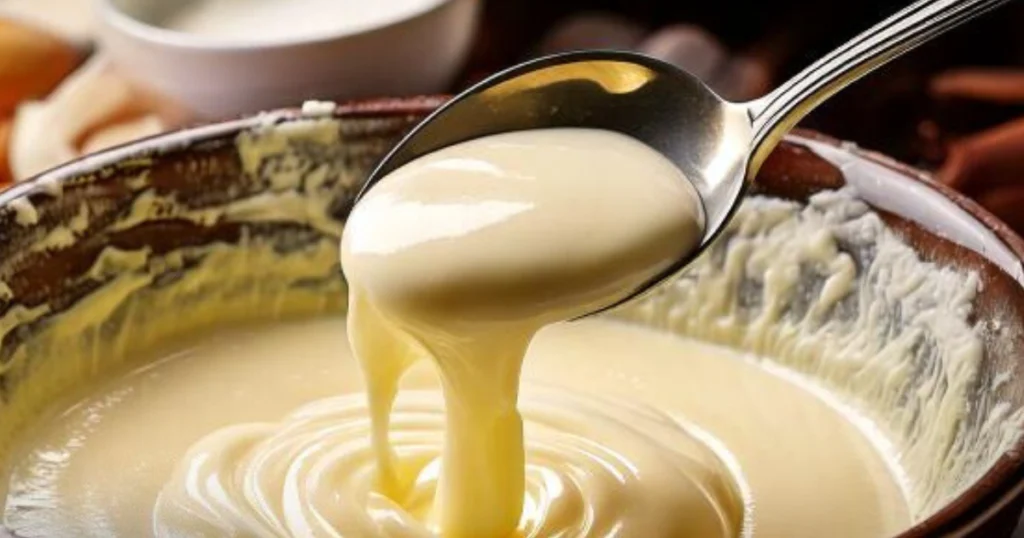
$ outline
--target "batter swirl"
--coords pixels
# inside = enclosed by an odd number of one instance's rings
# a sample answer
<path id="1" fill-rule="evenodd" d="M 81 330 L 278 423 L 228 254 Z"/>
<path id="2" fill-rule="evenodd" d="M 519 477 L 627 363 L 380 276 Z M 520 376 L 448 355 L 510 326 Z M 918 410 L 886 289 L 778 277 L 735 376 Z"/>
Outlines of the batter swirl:
<path id="1" fill-rule="evenodd" d="M 366 381 L 369 417 L 343 412 L 359 406 L 328 404 L 301 412 L 281 425 L 245 426 L 218 433 L 196 448 L 161 496 L 156 519 L 170 537 L 193 518 L 221 534 L 269 536 L 413 536 L 436 533 L 447 538 L 498 538 L 522 533 L 539 536 L 731 537 L 739 533 L 744 509 L 727 472 L 711 451 L 670 420 L 647 412 L 557 398 L 533 411 L 531 429 L 525 433 L 519 405 L 520 374 L 525 353 L 535 333 L 546 325 L 581 316 L 621 300 L 688 254 L 700 241 L 703 217 L 697 193 L 680 171 L 661 154 L 630 137 L 604 130 L 553 129 L 499 134 L 448 147 L 411 162 L 381 180 L 353 209 L 342 238 L 342 265 L 349 283 L 348 335 Z M 424 359 L 434 363 L 440 382 L 444 418 L 437 407 L 394 408 L 400 380 L 410 366 Z"/>
<path id="2" fill-rule="evenodd" d="M 279 423 L 245 424 L 222 430 L 200 442 L 188 454 L 158 500 L 154 518 L 157 537 L 203 536 L 314 537 L 432 537 L 438 531 L 428 518 L 437 487 L 444 436 L 443 399 L 434 391 L 408 391 L 399 397 L 392 415 L 390 440 L 407 478 L 401 498 L 389 498 L 376 490 L 375 456 L 367 441 L 371 430 L 363 394 L 321 400 L 302 408 Z M 526 445 L 526 492 L 517 534 L 524 537 L 572 536 L 577 537 L 642 536 L 649 537 L 736 535 L 743 502 L 720 458 L 692 436 L 690 427 L 652 408 L 551 390 L 525 392 L 520 407 L 524 418 Z M 684 529 L 679 526 L 679 513 L 709 514 L 700 524 Z"/>

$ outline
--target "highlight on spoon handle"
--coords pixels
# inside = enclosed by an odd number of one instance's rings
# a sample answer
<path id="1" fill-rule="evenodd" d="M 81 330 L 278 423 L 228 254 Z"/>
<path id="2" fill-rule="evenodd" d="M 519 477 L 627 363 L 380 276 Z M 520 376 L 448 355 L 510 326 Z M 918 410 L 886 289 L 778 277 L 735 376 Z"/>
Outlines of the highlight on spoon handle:
<path id="1" fill-rule="evenodd" d="M 840 90 L 882 65 L 938 35 L 1010 0 L 919 0 L 849 41 L 816 62 L 766 96 L 748 105 L 753 123 L 753 152 L 749 172 L 756 172 L 767 156 L 785 134 L 813 109 Z"/>

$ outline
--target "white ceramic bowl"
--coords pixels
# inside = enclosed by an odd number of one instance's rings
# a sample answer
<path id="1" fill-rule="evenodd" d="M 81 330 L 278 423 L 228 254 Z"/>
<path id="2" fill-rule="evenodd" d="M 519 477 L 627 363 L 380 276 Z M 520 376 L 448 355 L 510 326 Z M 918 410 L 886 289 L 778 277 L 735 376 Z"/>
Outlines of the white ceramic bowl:
<path id="1" fill-rule="evenodd" d="M 414 95 L 445 91 L 468 54 L 476 24 L 480 0 L 425 0 L 421 9 L 373 28 L 339 30 L 332 34 L 311 35 L 286 39 L 262 38 L 258 34 L 246 39 L 215 39 L 162 28 L 156 24 L 173 8 L 185 2 L 161 0 L 104 0 L 100 1 L 101 47 L 127 75 L 207 118 L 224 118 L 284 106 L 292 106 L 309 99 L 349 100 L 372 95 Z"/>

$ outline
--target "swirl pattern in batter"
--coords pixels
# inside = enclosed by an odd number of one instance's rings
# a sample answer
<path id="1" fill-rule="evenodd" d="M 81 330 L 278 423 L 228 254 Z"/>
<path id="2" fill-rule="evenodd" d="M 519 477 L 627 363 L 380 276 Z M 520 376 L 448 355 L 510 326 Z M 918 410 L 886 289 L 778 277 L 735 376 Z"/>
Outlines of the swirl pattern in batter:
<path id="1" fill-rule="evenodd" d="M 400 498 L 387 497 L 376 490 L 375 456 L 367 440 L 371 430 L 362 393 L 327 399 L 306 406 L 280 422 L 238 425 L 219 431 L 197 444 L 180 464 L 174 479 L 159 496 L 155 512 L 155 535 L 168 538 L 188 536 L 329 537 L 434 537 L 439 530 L 427 517 L 435 500 L 444 436 L 443 400 L 438 392 L 406 391 L 397 400 L 391 423 L 391 442 L 406 478 Z M 721 459 L 694 437 L 692 428 L 650 407 L 548 389 L 524 393 L 520 406 L 524 418 L 526 445 L 526 494 L 516 536 L 531 537 L 569 536 L 578 537 L 640 536 L 651 537 L 735 535 L 743 501 Z M 692 526 L 680 526 L 680 513 L 709 513 L 715 528 Z"/>

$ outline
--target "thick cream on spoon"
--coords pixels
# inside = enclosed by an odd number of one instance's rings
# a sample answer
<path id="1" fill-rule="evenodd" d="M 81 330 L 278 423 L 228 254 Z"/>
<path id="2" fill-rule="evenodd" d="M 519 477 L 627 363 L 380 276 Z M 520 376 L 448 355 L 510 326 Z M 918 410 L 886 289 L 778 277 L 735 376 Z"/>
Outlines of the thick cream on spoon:
<path id="1" fill-rule="evenodd" d="M 522 360 L 533 334 L 547 324 L 582 316 L 622 299 L 697 247 L 703 230 L 699 196 L 681 172 L 661 154 L 632 138 L 605 130 L 551 129 L 494 135 L 445 148 L 407 164 L 380 181 L 353 210 L 342 240 L 342 263 L 350 285 L 349 336 L 366 377 L 381 492 L 400 503 L 419 477 L 404 472 L 388 441 L 388 419 L 403 372 L 420 358 L 431 358 L 439 371 L 445 403 L 446 435 L 435 504 L 425 517 L 447 537 L 511 536 L 518 527 L 523 508 L 525 467 L 522 422 L 517 405 Z M 710 451 L 695 443 L 697 456 L 683 463 L 674 489 L 665 492 L 690 502 L 668 503 L 691 511 L 684 526 L 671 532 L 676 536 L 723 536 L 735 533 L 741 514 L 715 493 L 732 491 Z M 586 436 L 588 427 L 601 428 L 600 416 L 592 424 L 570 425 Z"/>

